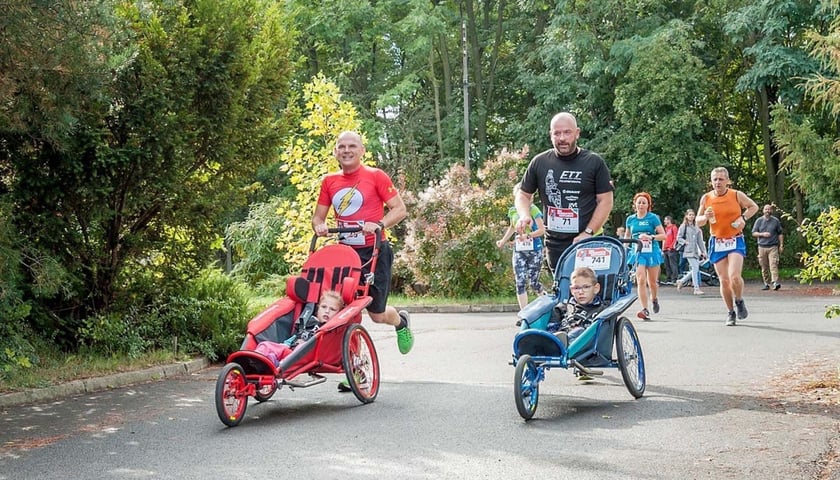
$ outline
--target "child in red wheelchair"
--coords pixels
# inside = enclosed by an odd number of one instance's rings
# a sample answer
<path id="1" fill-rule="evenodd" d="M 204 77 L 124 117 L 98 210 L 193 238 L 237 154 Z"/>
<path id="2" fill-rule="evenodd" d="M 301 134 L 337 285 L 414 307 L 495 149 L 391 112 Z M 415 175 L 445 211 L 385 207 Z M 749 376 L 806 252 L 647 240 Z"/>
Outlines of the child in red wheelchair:
<path id="1" fill-rule="evenodd" d="M 328 290 L 323 292 L 319 301 L 316 312 L 298 331 L 282 343 L 278 343 L 269 341 L 262 341 L 255 347 L 255 351 L 261 353 L 270 359 L 274 363 L 275 367 L 279 365 L 280 361 L 290 354 L 297 345 L 307 340 L 318 331 L 319 328 L 330 320 L 340 311 L 344 308 L 344 302 L 339 292 L 332 290 Z"/>

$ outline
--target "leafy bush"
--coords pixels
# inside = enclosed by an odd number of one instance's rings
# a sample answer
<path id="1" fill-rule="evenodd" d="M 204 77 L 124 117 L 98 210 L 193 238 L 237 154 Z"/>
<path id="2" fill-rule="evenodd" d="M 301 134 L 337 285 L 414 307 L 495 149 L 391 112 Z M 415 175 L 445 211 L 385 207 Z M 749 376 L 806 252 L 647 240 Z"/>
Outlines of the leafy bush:
<path id="1" fill-rule="evenodd" d="M 0 379 L 4 373 L 16 368 L 30 368 L 37 360 L 34 350 L 27 337 L 26 319 L 31 309 L 29 304 L 24 301 L 21 288 L 22 274 L 20 267 L 20 253 L 14 246 L 16 242 L 9 224 L 6 205 L 0 203 L 0 280 L 0 337 Z"/>
<path id="2" fill-rule="evenodd" d="M 186 292 L 181 296 L 171 298 L 165 313 L 166 324 L 171 328 L 171 338 L 177 341 L 178 348 L 189 353 L 200 353 L 214 361 L 230 352 L 238 349 L 249 317 L 248 298 L 242 284 L 214 269 L 207 269 L 195 280 L 189 286 Z"/>
<path id="3" fill-rule="evenodd" d="M 200 354 L 214 361 L 239 348 L 249 315 L 248 298 L 243 284 L 215 269 L 206 269 L 195 279 L 189 282 L 181 292 L 164 294 L 141 307 L 131 307 L 122 312 L 96 315 L 85 320 L 83 327 L 79 331 L 79 340 L 84 347 L 96 352 L 108 355 L 123 354 L 133 359 L 150 350 L 165 349 L 177 353 Z"/>
<path id="4" fill-rule="evenodd" d="M 804 267 L 800 272 L 799 277 L 805 281 L 819 280 L 824 281 L 831 281 L 840 279 L 840 208 L 831 207 L 824 211 L 813 221 L 807 220 L 800 226 L 799 230 L 813 250 L 813 253 L 804 252 L 801 256 Z M 827 307 L 826 318 L 840 316 L 840 305 L 835 304 Z"/>
<path id="5" fill-rule="evenodd" d="M 226 234 L 230 245 L 238 260 L 231 273 L 252 285 L 256 285 L 273 274 L 288 274 L 289 266 L 284 257 L 284 252 L 278 248 L 277 239 L 285 226 L 286 220 L 277 212 L 281 205 L 287 201 L 279 196 L 275 196 L 263 203 L 251 205 L 247 219 L 241 222 L 237 222 L 228 226 Z"/>
<path id="6" fill-rule="evenodd" d="M 149 348 L 153 342 L 143 336 L 142 319 L 117 313 L 95 315 L 86 319 L 78 331 L 79 338 L 83 347 L 108 356 L 126 355 L 130 358 L 137 358 Z"/>
<path id="7" fill-rule="evenodd" d="M 480 183 L 473 183 L 464 167 L 458 164 L 452 166 L 441 180 L 416 196 L 406 194 L 406 202 L 409 209 L 409 218 L 406 224 L 407 232 L 404 245 L 395 259 L 394 272 L 398 282 L 404 284 L 406 293 L 471 297 L 477 295 L 513 294 L 512 270 L 509 252 L 497 249 L 495 243 L 508 226 L 507 212 L 513 201 L 512 189 L 527 164 L 526 151 L 511 153 L 505 151 L 486 162 L 477 176 Z"/>

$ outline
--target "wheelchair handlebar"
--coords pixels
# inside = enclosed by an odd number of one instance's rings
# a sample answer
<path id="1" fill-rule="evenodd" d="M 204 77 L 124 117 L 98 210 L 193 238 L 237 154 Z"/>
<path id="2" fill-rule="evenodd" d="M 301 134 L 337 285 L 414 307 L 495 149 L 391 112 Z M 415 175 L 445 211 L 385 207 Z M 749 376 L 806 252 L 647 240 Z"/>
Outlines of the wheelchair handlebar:
<path id="1" fill-rule="evenodd" d="M 355 227 L 328 228 L 327 233 L 330 234 L 353 233 L 361 232 L 363 229 L 360 225 Z M 383 231 L 380 227 L 375 233 L 374 249 L 374 253 L 378 253 L 380 248 L 383 234 Z M 316 247 L 319 236 L 317 234 L 313 234 L 310 244 L 309 252 L 314 252 Z"/>

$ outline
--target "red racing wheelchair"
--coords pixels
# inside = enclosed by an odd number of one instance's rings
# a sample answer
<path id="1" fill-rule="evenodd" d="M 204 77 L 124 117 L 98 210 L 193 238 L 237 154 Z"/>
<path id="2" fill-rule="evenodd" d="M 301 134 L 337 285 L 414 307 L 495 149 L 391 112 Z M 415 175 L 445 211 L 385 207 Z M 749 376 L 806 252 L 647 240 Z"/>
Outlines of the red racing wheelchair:
<path id="1" fill-rule="evenodd" d="M 317 385 L 326 382 L 325 374 L 344 374 L 352 392 L 359 401 L 366 404 L 374 401 L 379 391 L 380 375 L 378 356 L 369 332 L 361 324 L 361 312 L 372 300 L 368 293 L 368 285 L 372 283 L 372 278 L 362 278 L 362 265 L 360 257 L 352 247 L 338 243 L 328 243 L 337 238 L 335 234 L 361 232 L 361 227 L 329 229 L 328 242 L 317 249 L 318 236 L 313 236 L 308 257 L 302 268 L 301 274 L 287 279 L 286 296 L 277 300 L 248 322 L 245 338 L 239 350 L 229 355 L 216 383 L 215 404 L 219 419 L 229 427 L 237 426 L 244 416 L 250 396 L 261 402 L 267 401 L 283 386 L 291 390 Z M 321 293 L 327 290 L 340 291 L 345 307 L 307 339 L 294 347 L 290 354 L 281 360 L 277 366 L 266 356 L 254 350 L 259 342 L 268 341 L 282 343 L 301 330 L 312 317 Z M 374 273 L 381 240 L 381 230 L 377 235 L 368 271 Z"/>

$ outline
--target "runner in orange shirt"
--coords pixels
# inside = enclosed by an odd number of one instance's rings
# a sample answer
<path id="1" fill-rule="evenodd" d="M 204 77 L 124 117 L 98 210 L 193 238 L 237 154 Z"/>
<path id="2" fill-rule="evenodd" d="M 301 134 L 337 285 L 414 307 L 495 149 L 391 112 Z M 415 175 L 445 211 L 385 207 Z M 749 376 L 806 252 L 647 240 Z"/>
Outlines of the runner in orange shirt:
<path id="1" fill-rule="evenodd" d="M 708 222 L 710 226 L 709 251 L 709 260 L 713 264 L 720 279 L 720 292 L 728 311 L 726 326 L 736 325 L 736 319 L 747 319 L 748 312 L 742 296 L 744 284 L 742 276 L 743 262 L 746 255 L 746 246 L 743 233 L 747 220 L 758 212 L 758 205 L 743 192 L 730 188 L 731 182 L 727 168 L 721 167 L 712 169 L 710 177 L 713 190 L 702 195 L 695 224 L 701 228 Z"/>

